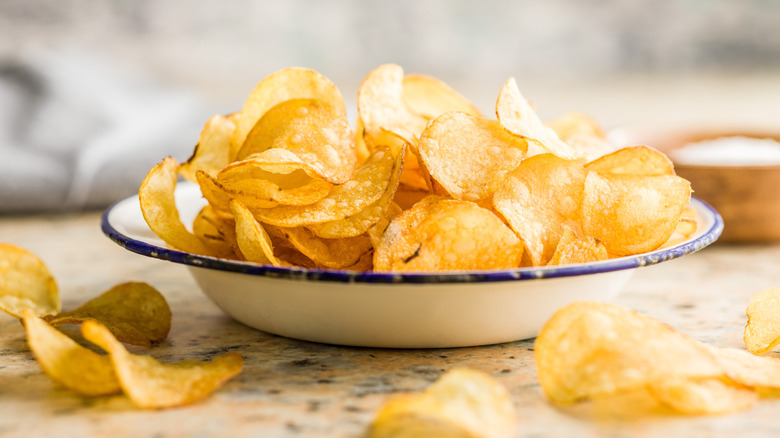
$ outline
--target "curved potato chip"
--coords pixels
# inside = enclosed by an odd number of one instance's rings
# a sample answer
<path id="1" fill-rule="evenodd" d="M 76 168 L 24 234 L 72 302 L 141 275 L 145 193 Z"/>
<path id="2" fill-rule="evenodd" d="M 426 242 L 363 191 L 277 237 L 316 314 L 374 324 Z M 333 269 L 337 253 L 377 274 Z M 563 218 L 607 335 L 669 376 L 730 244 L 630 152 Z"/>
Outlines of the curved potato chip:
<path id="1" fill-rule="evenodd" d="M 400 165 L 394 168 L 388 185 L 383 195 L 375 202 L 356 214 L 339 220 L 325 222 L 309 225 L 308 228 L 316 235 L 323 238 L 336 238 L 353 237 L 363 234 L 384 216 L 393 199 L 399 185 L 400 177 L 403 171 L 404 164 L 405 150 L 400 153 Z"/>
<path id="2" fill-rule="evenodd" d="M 335 184 L 341 184 L 348 180 L 355 168 L 357 161 L 357 154 L 354 137 L 348 122 L 344 116 L 333 111 L 331 107 L 316 99 L 292 99 L 281 103 L 268 110 L 260 119 L 248 134 L 236 158 L 241 161 L 252 155 L 273 148 L 288 150 L 310 166 L 318 177 Z"/>
<path id="3" fill-rule="evenodd" d="M 511 227 L 525 243 L 526 249 L 534 266 L 543 266 L 551 260 L 564 230 L 564 225 L 571 227 L 578 232 L 583 198 L 583 190 L 587 173 L 578 161 L 562 159 L 551 154 L 541 154 L 526 159 L 517 168 L 507 175 L 493 197 L 493 206 L 507 221 Z"/>
<path id="4" fill-rule="evenodd" d="M 609 259 L 608 253 L 601 242 L 591 236 L 584 236 L 580 237 L 569 227 L 564 225 L 564 230 L 553 255 L 547 265 L 560 265 L 580 263 L 584 263 Z"/>
<path id="5" fill-rule="evenodd" d="M 741 411 L 750 407 L 758 401 L 758 395 L 752 390 L 726 382 L 717 378 L 706 378 L 704 379 L 672 379 L 656 383 L 649 387 L 652 395 L 660 401 L 675 410 L 683 414 L 702 415 L 722 414 Z"/>
<path id="6" fill-rule="evenodd" d="M 325 239 L 318 237 L 311 231 L 303 226 L 295 228 L 284 228 L 280 230 L 294 247 L 307 257 L 319 265 L 329 268 L 340 269 L 356 264 L 364 255 L 374 249 L 367 235 L 334 239 Z"/>
<path id="7" fill-rule="evenodd" d="M 403 212 L 403 210 L 399 205 L 394 202 L 391 202 L 384 214 L 376 223 L 367 230 L 367 234 L 371 241 L 372 245 L 374 248 L 378 247 L 381 242 L 385 231 L 387 227 L 392 220 Z M 373 258 L 372 260 L 372 267 L 373 265 Z"/>
<path id="8" fill-rule="evenodd" d="M 402 84 L 402 100 L 410 112 L 431 120 L 446 112 L 455 111 L 465 112 L 477 116 L 483 115 L 476 106 L 445 83 L 437 78 L 421 74 L 408 74 L 403 77 Z"/>
<path id="9" fill-rule="evenodd" d="M 326 197 L 312 204 L 304 206 L 280 206 L 269 209 L 252 209 L 253 216 L 261 222 L 281 227 L 290 228 L 337 220 L 356 214 L 379 199 L 384 194 L 389 183 L 394 169 L 400 168 L 404 156 L 399 154 L 395 159 L 386 146 L 379 146 L 372 151 L 372 155 L 363 165 L 358 168 L 351 179 L 344 184 L 335 186 Z"/>
<path id="10" fill-rule="evenodd" d="M 43 261 L 35 255 L 25 249 L 6 243 L 0 243 L 0 309 L 13 316 L 21 319 L 24 309 L 28 308 L 32 309 L 35 315 L 42 316 L 59 312 L 61 304 L 58 287 L 56 281 Z"/>
<path id="11" fill-rule="evenodd" d="M 664 153 L 644 145 L 625 147 L 603 156 L 586 164 L 584 168 L 602 174 L 648 176 L 675 175 L 674 166 L 671 160 Z"/>
<path id="12" fill-rule="evenodd" d="M 119 393 L 121 389 L 111 361 L 108 356 L 98 354 L 78 344 L 70 338 L 36 316 L 32 310 L 28 308 L 24 310 L 23 320 L 27 336 L 27 342 L 36 359 L 45 373 L 54 381 L 81 394 L 92 396 L 101 396 Z"/>
<path id="13" fill-rule="evenodd" d="M 584 114 L 577 112 L 569 112 L 558 118 L 544 123 L 549 127 L 554 130 L 560 139 L 567 142 L 570 138 L 578 136 L 590 136 L 605 140 L 606 136 L 604 131 L 598 122 L 594 119 Z"/>
<path id="14" fill-rule="evenodd" d="M 759 356 L 747 351 L 733 348 L 712 348 L 716 358 L 723 368 L 726 376 L 732 381 L 753 389 L 761 395 L 780 395 L 780 358 L 769 356 Z"/>
<path id="15" fill-rule="evenodd" d="M 429 201 L 424 200 L 391 221 L 384 233 L 383 239 L 374 254 L 374 269 L 384 271 L 480 270 L 513 268 L 519 265 L 523 251 L 522 243 L 509 228 L 498 217 L 488 210 L 466 201 L 433 199 Z"/>
<path id="16" fill-rule="evenodd" d="M 750 300 L 746 310 L 748 321 L 744 331 L 744 342 L 748 350 L 752 353 L 756 354 L 768 352 L 777 345 L 780 344 L 780 287 L 774 287 L 762 291 L 754 295 Z"/>
<path id="17" fill-rule="evenodd" d="M 567 138 L 566 142 L 580 154 L 583 160 L 587 162 L 592 161 L 611 153 L 615 151 L 616 147 L 604 139 L 592 135 L 582 134 L 575 134 Z"/>
<path id="18" fill-rule="evenodd" d="M 178 250 L 198 254 L 208 255 L 209 251 L 203 243 L 185 227 L 180 218 L 174 195 L 177 182 L 177 170 L 178 164 L 174 158 L 167 157 L 149 171 L 142 183 L 139 190 L 139 198 L 141 210 L 144 218 L 151 230 L 167 244 Z"/>
<path id="19" fill-rule="evenodd" d="M 372 438 L 433 437 L 506 438 L 514 436 L 517 421 L 514 407 L 506 388 L 489 375 L 479 371 L 463 368 L 457 368 L 447 372 L 420 394 L 398 396 L 389 400 L 378 411 L 367 436 Z"/>
<path id="20" fill-rule="evenodd" d="M 204 244 L 210 250 L 209 255 L 220 258 L 235 258 L 235 253 L 233 247 L 226 237 L 222 230 L 221 219 L 215 212 L 211 205 L 206 205 L 201 210 L 193 221 L 193 232 Z"/>
<path id="21" fill-rule="evenodd" d="M 262 80 L 249 95 L 237 116 L 236 127 L 231 140 L 234 145 L 241 148 L 248 134 L 262 116 L 270 109 L 280 103 L 291 99 L 302 98 L 310 98 L 319 100 L 331 107 L 333 111 L 343 117 L 347 114 L 345 104 L 338 88 L 329 80 L 316 71 L 308 69 L 295 67 L 284 69 L 271 74 Z"/>
<path id="22" fill-rule="evenodd" d="M 543 123 L 527 100 L 521 95 L 515 79 L 510 77 L 501 89 L 496 104 L 496 115 L 501 125 L 513 134 L 533 142 L 547 151 L 559 157 L 567 159 L 577 159 L 581 154 L 559 138 L 555 131 Z"/>
<path id="23" fill-rule="evenodd" d="M 675 331 L 665 324 L 646 316 L 610 303 L 588 302 L 578 302 L 566 306 L 555 313 L 544 325 L 534 343 L 535 358 L 539 381 L 547 397 L 555 403 L 566 404 L 586 399 L 597 399 L 644 388 L 649 385 L 661 384 L 672 379 L 695 379 L 720 378 L 723 374 L 722 368 L 707 347 Z"/>
<path id="24" fill-rule="evenodd" d="M 145 283 L 139 282 L 128 282 L 115 286 L 98 296 L 88 301 L 74 310 L 44 317 L 45 321 L 54 326 L 69 324 L 80 324 L 89 319 L 94 319 L 105 325 L 119 341 L 130 344 L 149 347 L 164 341 L 170 331 L 171 323 L 171 311 L 163 295 L 153 287 Z"/>
<path id="25" fill-rule="evenodd" d="M 507 173 L 514 169 L 520 164 L 527 149 L 527 143 L 506 132 L 496 121 L 460 112 L 450 112 L 439 116 L 428 125 L 421 135 L 418 148 L 420 156 L 432 178 L 442 186 L 453 198 L 475 202 L 488 198 L 497 188 Z"/>
<path id="26" fill-rule="evenodd" d="M 675 175 L 641 176 L 589 172 L 586 178 L 582 206 L 582 226 L 584 233 L 601 240 L 610 255 L 624 256 L 646 252 L 656 249 L 669 239 L 676 228 L 682 214 L 690 199 L 691 189 L 688 181 Z"/>
<path id="27" fill-rule="evenodd" d="M 192 403 L 204 398 L 240 372 L 243 366 L 243 359 L 237 353 L 229 353 L 216 357 L 210 362 L 187 360 L 175 364 L 161 363 L 150 357 L 131 354 L 115 339 L 107 328 L 95 320 L 86 320 L 82 326 L 82 333 L 86 339 L 98 345 L 109 353 L 122 390 L 138 407 L 150 409 L 172 407 Z"/>
<path id="28" fill-rule="evenodd" d="M 179 174 L 189 181 L 196 182 L 196 171 L 202 170 L 209 174 L 214 175 L 233 160 L 234 154 L 231 153 L 231 137 L 235 129 L 235 125 L 232 118 L 214 114 L 207 122 L 202 131 L 198 142 L 193 153 L 187 161 L 179 166 L 178 170 Z"/>
<path id="29" fill-rule="evenodd" d="M 202 194 L 203 198 L 207 200 L 209 206 L 211 206 L 214 213 L 217 217 L 224 218 L 230 215 L 228 204 L 230 200 L 230 195 L 216 178 L 203 171 L 196 171 L 196 179 Z M 272 207 L 277 204 L 267 204 L 268 207 Z"/>
<path id="30" fill-rule="evenodd" d="M 274 255 L 274 249 L 271 240 L 266 231 L 261 224 L 256 221 L 247 207 L 239 201 L 234 200 L 230 202 L 230 208 L 235 218 L 235 236 L 239 249 L 247 261 L 263 264 L 271 264 L 275 266 L 281 266 L 280 262 Z"/>

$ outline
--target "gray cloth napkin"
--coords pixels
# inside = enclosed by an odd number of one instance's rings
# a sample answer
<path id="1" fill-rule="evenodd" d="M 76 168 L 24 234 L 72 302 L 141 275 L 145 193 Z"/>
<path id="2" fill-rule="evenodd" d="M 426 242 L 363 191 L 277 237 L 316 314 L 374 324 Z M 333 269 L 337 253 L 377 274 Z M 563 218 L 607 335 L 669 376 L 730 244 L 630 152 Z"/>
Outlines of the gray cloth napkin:
<path id="1" fill-rule="evenodd" d="M 67 211 L 100 208 L 136 192 L 147 171 L 164 157 L 170 154 L 181 161 L 190 155 L 208 114 L 203 104 L 192 93 L 172 87 L 141 72 L 115 66 L 107 60 L 75 50 L 61 50 L 27 56 L 22 59 L 0 60 L 0 213 L 21 213 Z"/>

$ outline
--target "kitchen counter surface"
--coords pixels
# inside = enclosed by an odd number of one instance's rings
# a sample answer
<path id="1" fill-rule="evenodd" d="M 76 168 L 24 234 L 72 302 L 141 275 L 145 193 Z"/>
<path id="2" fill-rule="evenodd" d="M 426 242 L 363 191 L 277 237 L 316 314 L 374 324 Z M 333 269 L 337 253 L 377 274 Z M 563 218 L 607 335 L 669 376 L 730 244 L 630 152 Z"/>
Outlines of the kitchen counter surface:
<path id="1" fill-rule="evenodd" d="M 46 262 L 59 283 L 65 311 L 117 284 L 132 280 L 149 282 L 167 297 L 173 313 L 173 327 L 166 342 L 149 350 L 135 347 L 130 349 L 168 361 L 207 359 L 230 350 L 241 354 L 246 362 L 243 372 L 201 403 L 156 412 L 138 409 L 122 396 L 83 398 L 57 385 L 44 375 L 27 347 L 22 326 L 10 316 L 0 314 L 0 436 L 144 436 L 167 437 L 192 436 L 363 436 L 377 408 L 389 397 L 397 392 L 422 390 L 446 370 L 456 367 L 473 367 L 493 375 L 510 390 L 519 418 L 516 436 L 608 436 L 612 437 L 727 436 L 778 436 L 780 399 L 765 399 L 747 411 L 726 416 L 694 417 L 596 418 L 583 413 L 559 410 L 545 400 L 537 380 L 531 340 L 483 347 L 434 350 L 390 350 L 339 347 L 292 340 L 253 330 L 228 318 L 200 292 L 184 266 L 131 254 L 104 237 L 99 228 L 100 213 L 0 218 L 0 241 L 10 242 L 34 252 Z M 752 295 L 766 288 L 780 285 L 780 244 L 744 246 L 717 244 L 693 255 L 638 270 L 616 302 L 650 315 L 714 347 L 741 347 L 746 305 Z M 72 334 L 78 332 L 73 326 L 65 329 Z"/>

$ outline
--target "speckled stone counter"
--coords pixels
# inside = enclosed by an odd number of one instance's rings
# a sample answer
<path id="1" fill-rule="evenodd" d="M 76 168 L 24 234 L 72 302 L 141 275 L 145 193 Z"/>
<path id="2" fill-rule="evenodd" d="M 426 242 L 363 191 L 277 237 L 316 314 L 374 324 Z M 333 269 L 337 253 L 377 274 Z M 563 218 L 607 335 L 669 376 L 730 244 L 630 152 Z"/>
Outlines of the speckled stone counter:
<path id="1" fill-rule="evenodd" d="M 27 347 L 22 326 L 12 317 L 0 314 L 0 437 L 58 436 L 153 436 L 157 437 L 228 436 L 362 436 L 379 405 L 392 393 L 422 390 L 446 370 L 460 365 L 489 372 L 510 389 L 519 417 L 517 437 L 552 436 L 668 437 L 673 436 L 780 436 L 780 400 L 765 399 L 747 412 L 715 417 L 594 418 L 557 409 L 545 400 L 537 381 L 531 340 L 477 348 L 433 350 L 388 350 L 339 347 L 292 340 L 256 331 L 231 320 L 201 294 L 184 267 L 126 252 L 101 234 L 97 212 L 79 215 L 0 218 L 0 241 L 11 242 L 35 252 L 47 263 L 60 284 L 64 309 L 70 309 L 120 282 L 135 280 L 151 283 L 167 297 L 173 312 L 173 326 L 167 342 L 150 350 L 131 348 L 164 360 L 206 359 L 232 350 L 245 358 L 245 370 L 206 400 L 193 405 L 161 411 L 140 411 L 122 396 L 87 399 L 53 384 L 42 372 Z M 618 303 L 653 316 L 702 341 L 716 346 L 741 347 L 746 304 L 753 294 L 765 288 L 780 285 L 780 245 L 734 246 L 719 244 L 691 256 L 638 270 L 618 299 Z"/>

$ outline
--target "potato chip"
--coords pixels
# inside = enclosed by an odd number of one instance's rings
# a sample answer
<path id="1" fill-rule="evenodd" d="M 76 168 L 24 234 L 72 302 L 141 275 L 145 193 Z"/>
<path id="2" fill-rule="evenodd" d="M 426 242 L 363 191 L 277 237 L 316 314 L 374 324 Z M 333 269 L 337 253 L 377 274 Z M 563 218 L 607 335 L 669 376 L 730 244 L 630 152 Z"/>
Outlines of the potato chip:
<path id="1" fill-rule="evenodd" d="M 496 104 L 496 115 L 501 125 L 511 133 L 534 143 L 547 151 L 559 157 L 569 159 L 579 158 L 580 154 L 574 149 L 559 138 L 555 131 L 549 127 L 545 126 L 530 104 L 521 94 L 514 78 L 510 78 L 501 89 Z"/>
<path id="2" fill-rule="evenodd" d="M 566 139 L 566 143 L 576 150 L 585 162 L 589 162 L 614 152 L 617 148 L 603 138 L 592 135 L 584 134 L 574 134 Z"/>
<path id="3" fill-rule="evenodd" d="M 523 251 L 522 243 L 509 228 L 493 213 L 471 202 L 434 199 L 430 201 L 423 200 L 410 210 L 403 213 L 390 222 L 374 255 L 374 269 L 384 271 L 430 271 L 449 270 L 502 269 L 518 267 Z"/>
<path id="4" fill-rule="evenodd" d="M 209 206 L 210 205 L 215 216 L 224 218 L 230 216 L 229 207 L 230 195 L 216 178 L 203 171 L 196 171 L 196 179 L 201 191 L 203 198 L 207 200 Z M 272 207 L 278 204 L 274 203 L 269 203 L 266 207 Z"/>
<path id="5" fill-rule="evenodd" d="M 673 163 L 666 155 L 654 149 L 647 146 L 632 146 L 619 149 L 590 162 L 585 165 L 586 169 L 602 174 L 648 176 L 673 175 L 675 174 Z"/>
<path id="6" fill-rule="evenodd" d="M 219 356 L 208 362 L 188 360 L 173 364 L 161 363 L 150 357 L 130 354 L 105 326 L 94 320 L 86 320 L 82 326 L 82 333 L 85 338 L 108 351 L 121 387 L 125 394 L 139 407 L 150 409 L 164 408 L 189 404 L 204 398 L 240 372 L 243 366 L 243 359 L 237 353 L 229 353 Z"/>
<path id="7" fill-rule="evenodd" d="M 36 359 L 45 373 L 54 381 L 81 394 L 92 396 L 101 396 L 119 393 L 121 389 L 111 361 L 108 356 L 98 354 L 78 344 L 70 338 L 36 316 L 32 309 L 26 308 L 23 313 L 23 320 L 27 336 L 27 342 Z"/>
<path id="8" fill-rule="evenodd" d="M 358 168 L 351 179 L 344 184 L 335 186 L 326 197 L 312 204 L 304 206 L 281 206 L 270 209 L 252 209 L 253 216 L 261 222 L 281 227 L 289 228 L 337 220 L 356 214 L 379 199 L 384 194 L 393 174 L 393 170 L 401 167 L 403 156 L 393 157 L 388 148 L 380 146 L 374 149 L 371 156 L 363 165 Z"/>
<path id="9" fill-rule="evenodd" d="M 758 395 L 749 389 L 742 386 L 731 384 L 719 378 L 707 378 L 703 379 L 672 379 L 655 383 L 649 387 L 653 396 L 663 403 L 680 413 L 692 415 L 706 415 L 732 413 L 747 409 L 758 401 Z"/>
<path id="10" fill-rule="evenodd" d="M 376 223 L 367 230 L 367 234 L 374 248 L 378 247 L 381 242 L 385 231 L 390 222 L 404 211 L 399 205 L 394 202 L 391 202 L 384 214 Z M 372 259 L 372 266 L 373 264 L 373 257 Z"/>
<path id="11" fill-rule="evenodd" d="M 20 319 L 25 308 L 33 309 L 34 314 L 40 316 L 58 313 L 61 305 L 58 287 L 56 281 L 43 261 L 35 255 L 25 249 L 6 243 L 0 243 L 0 309 Z"/>
<path id="12" fill-rule="evenodd" d="M 506 388 L 489 375 L 479 371 L 463 368 L 457 368 L 447 372 L 420 394 L 398 396 L 385 403 L 377 413 L 368 434 L 370 438 L 399 437 L 471 437 L 498 438 L 514 436 L 517 422 L 515 410 Z"/>
<path id="13" fill-rule="evenodd" d="M 354 237 L 363 234 L 384 216 L 393 199 L 400 182 L 400 177 L 404 166 L 403 162 L 405 155 L 405 151 L 402 151 L 399 157 L 400 165 L 394 168 L 384 194 L 375 202 L 356 214 L 339 220 L 325 222 L 309 225 L 308 228 L 316 235 L 323 238 L 341 238 Z"/>
<path id="14" fill-rule="evenodd" d="M 558 136 L 562 140 L 568 142 L 569 138 L 580 136 L 586 136 L 604 139 L 606 138 L 605 132 L 596 120 L 584 114 L 577 112 L 569 112 L 558 118 L 551 121 L 546 122 L 545 125 L 551 128 Z"/>
<path id="15" fill-rule="evenodd" d="M 737 384 L 752 388 L 759 394 L 776 396 L 780 395 L 780 358 L 769 356 L 759 356 L 747 351 L 731 348 L 719 348 L 713 350 L 714 355 L 724 370 L 725 376 Z"/>
<path id="16" fill-rule="evenodd" d="M 326 239 L 318 237 L 310 230 L 304 227 L 280 229 L 288 240 L 300 252 L 319 265 L 329 268 L 342 269 L 357 263 L 363 255 L 371 251 L 373 247 L 368 236 L 364 234 L 359 236 L 333 239 Z"/>
<path id="17" fill-rule="evenodd" d="M 281 103 L 268 110 L 255 125 L 247 136 L 236 158 L 241 161 L 252 155 L 273 148 L 288 150 L 310 166 L 318 177 L 335 184 L 341 184 L 348 180 L 355 168 L 357 161 L 357 154 L 354 136 L 345 116 L 336 112 L 328 105 L 316 99 L 292 99 Z"/>
<path id="18" fill-rule="evenodd" d="M 242 146 L 248 134 L 264 114 L 270 109 L 282 102 L 293 99 L 304 98 L 316 99 L 326 104 L 337 114 L 344 118 L 347 114 L 343 99 L 337 87 L 329 80 L 314 70 L 299 68 L 287 68 L 269 75 L 260 82 L 250 94 L 237 116 L 236 125 L 231 141 L 236 146 Z"/>
<path id="19" fill-rule="evenodd" d="M 585 234 L 601 240 L 610 255 L 623 256 L 647 252 L 656 249 L 669 239 L 676 228 L 683 211 L 689 202 L 691 193 L 690 182 L 674 175 L 642 176 L 589 172 L 586 178 L 582 206 L 582 228 Z"/>
<path id="20" fill-rule="evenodd" d="M 208 255 L 208 249 L 198 238 L 187 229 L 181 221 L 175 200 L 174 194 L 177 182 L 177 170 L 178 164 L 174 158 L 167 157 L 149 171 L 142 183 L 139 190 L 139 198 L 141 210 L 144 218 L 151 230 L 166 243 L 175 249 L 191 253 Z"/>
<path id="21" fill-rule="evenodd" d="M 477 116 L 483 115 L 476 106 L 444 82 L 433 77 L 421 74 L 408 74 L 403 77 L 402 84 L 402 100 L 410 112 L 423 117 L 429 120 L 434 119 L 445 112 L 454 111 L 465 112 Z"/>
<path id="22" fill-rule="evenodd" d="M 235 125 L 232 118 L 219 115 L 214 115 L 208 120 L 203 129 L 198 142 L 192 155 L 187 161 L 179 166 L 178 170 L 179 174 L 189 181 L 196 182 L 196 172 L 201 170 L 213 176 L 234 159 L 235 154 L 231 149 L 231 137 L 235 129 Z"/>
<path id="23" fill-rule="evenodd" d="M 566 404 L 587 399 L 602 398 L 643 388 L 649 385 L 656 385 L 675 379 L 698 379 L 719 378 L 723 376 L 723 370 L 709 349 L 656 320 L 613 304 L 593 302 L 578 302 L 566 306 L 555 313 L 542 328 L 534 344 L 535 357 L 540 384 L 548 398 L 555 403 Z"/>
<path id="24" fill-rule="evenodd" d="M 508 222 L 511 227 L 523 241 L 534 266 L 543 266 L 552 259 L 565 225 L 579 231 L 580 216 L 586 172 L 579 162 L 559 158 L 551 154 L 541 154 L 526 159 L 513 171 L 507 175 L 493 197 L 493 206 Z"/>
<path id="25" fill-rule="evenodd" d="M 209 255 L 220 258 L 235 258 L 236 255 L 233 247 L 223 231 L 221 223 L 223 219 L 218 216 L 211 205 L 205 205 L 201 210 L 193 221 L 193 233 L 202 241 L 209 251 Z"/>
<path id="26" fill-rule="evenodd" d="M 130 344 L 149 347 L 164 341 L 170 330 L 172 317 L 170 309 L 163 295 L 150 285 L 140 282 L 127 282 L 115 286 L 98 296 L 90 300 L 73 310 L 44 317 L 45 321 L 54 326 L 69 324 L 80 324 L 89 319 L 95 319 L 105 325 L 119 341 Z"/>
<path id="27" fill-rule="evenodd" d="M 488 198 L 497 188 L 507 173 L 519 165 L 527 149 L 527 143 L 507 133 L 496 121 L 459 112 L 449 112 L 438 117 L 429 124 L 421 135 L 418 148 L 420 156 L 433 179 L 440 184 L 454 198 L 476 202 Z"/>
<path id="28" fill-rule="evenodd" d="M 754 295 L 749 302 L 746 311 L 748 321 L 744 331 L 744 342 L 748 350 L 752 353 L 756 354 L 768 352 L 773 348 L 780 343 L 780 287 L 774 287 L 762 291 Z"/>
<path id="29" fill-rule="evenodd" d="M 275 266 L 279 266 L 283 264 L 274 256 L 274 249 L 271 240 L 263 226 L 255 220 L 248 208 L 239 201 L 235 200 L 230 202 L 230 208 L 235 218 L 235 228 L 236 226 L 235 238 L 241 253 L 246 260 L 261 264 L 271 264 Z"/>
<path id="30" fill-rule="evenodd" d="M 564 225 L 564 229 L 555 251 L 547 265 L 559 265 L 591 262 L 596 261 L 605 260 L 609 258 L 608 254 L 602 243 L 595 238 L 588 236 L 577 236 L 575 231 L 571 227 Z"/>

